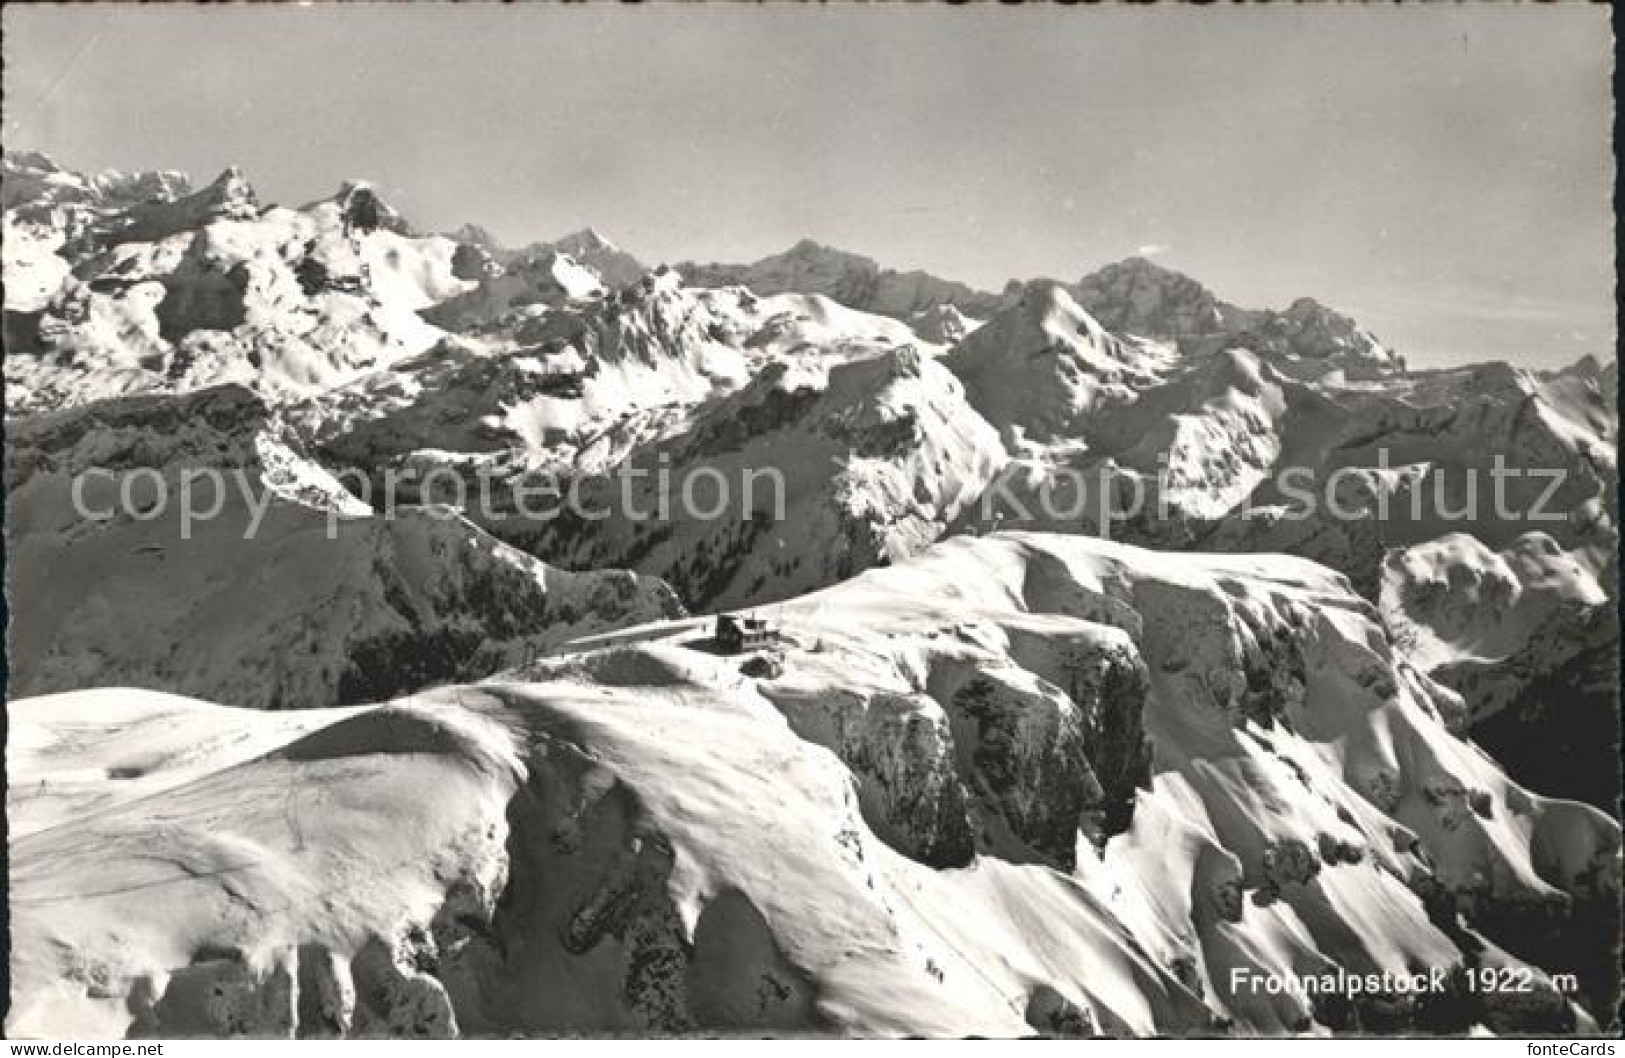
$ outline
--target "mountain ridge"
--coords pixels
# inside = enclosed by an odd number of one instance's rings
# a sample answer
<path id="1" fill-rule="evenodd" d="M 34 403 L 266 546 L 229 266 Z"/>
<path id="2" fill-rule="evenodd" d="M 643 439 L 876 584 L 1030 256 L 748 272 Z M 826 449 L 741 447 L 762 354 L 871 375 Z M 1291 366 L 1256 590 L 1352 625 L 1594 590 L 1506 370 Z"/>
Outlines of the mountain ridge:
<path id="1" fill-rule="evenodd" d="M 297 208 L 262 202 L 236 169 L 197 189 L 180 173 L 73 175 L 40 156 L 5 155 L 7 582 L 12 660 L 13 1035 L 422 1036 L 544 1034 L 1084 1035 L 1600 1032 L 1618 1007 L 1619 805 L 1596 773 L 1617 688 L 1618 368 L 1589 360 L 1552 373 L 1495 363 L 1415 372 L 1354 321 L 1307 298 L 1278 311 L 1244 310 L 1145 257 L 990 293 L 805 241 L 752 265 L 647 267 L 592 228 L 511 251 L 478 227 L 425 235 L 360 181 Z M 1442 974 L 1447 996 L 1324 997 L 1247 991 L 1234 975 Z M 1456 516 L 1497 467 L 1514 469 L 1510 514 Z M 1528 976 L 1526 994 L 1485 997 L 1467 984 L 1485 970 Z M 185 489 L 211 475 L 225 493 L 205 516 Z M 722 614 L 764 619 L 736 650 Z"/>

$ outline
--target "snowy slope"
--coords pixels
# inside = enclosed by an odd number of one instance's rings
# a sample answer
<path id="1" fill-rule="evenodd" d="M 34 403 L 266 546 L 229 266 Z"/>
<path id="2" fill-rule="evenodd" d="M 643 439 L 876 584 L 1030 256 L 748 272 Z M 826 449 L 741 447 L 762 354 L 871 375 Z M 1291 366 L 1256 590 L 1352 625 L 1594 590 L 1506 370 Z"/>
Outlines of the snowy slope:
<path id="1" fill-rule="evenodd" d="M 1249 349 L 1292 377 L 1338 385 L 1352 381 L 1368 381 L 1404 373 L 1404 362 L 1350 318 L 1306 297 L 1295 300 L 1285 311 L 1244 310 L 1219 299 L 1197 281 L 1140 257 L 1132 257 L 1103 267 L 1067 289 L 1081 306 L 1115 333 L 1174 340 L 1190 355 L 1208 355 L 1237 347 Z"/>
<path id="2" fill-rule="evenodd" d="M 1258 997 L 1229 995 L 1224 971 L 1237 958 L 1284 958 L 1298 967 L 1323 955 L 1345 966 L 1427 958 L 1460 910 L 1470 926 L 1526 957 L 1607 966 L 1606 945 L 1587 954 L 1524 935 L 1542 916 L 1575 914 L 1570 930 L 1605 928 L 1618 881 L 1618 824 L 1585 805 L 1541 799 L 1507 780 L 1492 760 L 1457 735 L 1463 707 L 1454 693 L 1428 679 L 1390 646 L 1373 607 L 1349 592 L 1345 580 L 1311 563 L 1278 556 L 1171 555 L 1072 537 L 1005 534 L 980 540 L 956 537 L 911 563 L 872 572 L 768 613 L 814 654 L 807 663 L 847 694 L 823 692 L 824 708 L 851 709 L 851 672 L 891 671 L 889 692 L 924 691 L 945 708 L 956 743 L 973 717 L 985 740 L 991 724 L 985 696 L 1020 718 L 1013 730 L 1043 731 L 1036 719 L 1070 700 L 1088 716 L 1110 715 L 1104 688 L 1138 701 L 1151 750 L 1149 790 L 1135 795 L 1132 826 L 1112 825 L 1111 782 L 1098 825 L 1084 812 L 1083 835 L 1116 832 L 1097 859 L 1080 840 L 1076 872 L 1123 897 L 1115 909 L 1165 961 L 1190 960 L 1203 974 L 1209 996 L 1238 1021 L 1287 1027 L 1295 1015 Z M 1231 929 L 1235 906 L 1222 890 L 1233 884 L 1245 892 L 1240 928 Z M 1098 777 L 1118 773 L 1111 757 L 1085 751 Z M 785 660 L 786 680 L 799 670 L 800 655 L 792 649 Z M 1040 802 L 1053 811 L 1067 802 L 1051 791 Z M 982 830 L 998 850 L 1000 826 Z M 861 668 L 849 654 L 876 657 Z M 985 775 L 966 787 L 987 791 Z M 1591 987 L 1612 988 L 1601 974 Z"/>
<path id="3" fill-rule="evenodd" d="M 1222 301 L 1196 280 L 1139 256 L 1107 265 L 1083 278 L 1069 289 L 1072 296 L 1089 313 L 1114 332 L 1151 337 L 1174 338 L 1201 337 L 1235 330 L 1244 324 L 1246 312 Z"/>
<path id="4" fill-rule="evenodd" d="M 1380 601 L 1384 620 L 1400 648 L 1441 682 L 1460 692 L 1468 708 L 1473 737 L 1514 775 L 1543 791 L 1576 798 L 1613 812 L 1618 804 L 1618 621 L 1616 607 L 1583 554 L 1564 550 L 1547 534 L 1535 532 L 1520 537 L 1499 553 L 1466 534 L 1455 534 L 1387 554 Z"/>
<path id="5" fill-rule="evenodd" d="M 553 306 L 602 297 L 605 289 L 597 276 L 567 255 L 551 251 L 545 251 L 512 262 L 501 270 L 481 277 L 477 287 L 432 307 L 423 313 L 425 320 L 451 331 L 467 331 L 501 318 L 504 314 L 532 306 Z"/>
<path id="6" fill-rule="evenodd" d="M 478 686 L 444 689 L 389 705 L 274 716 L 129 691 L 90 692 L 12 703 L 14 981 L 10 1034 L 220 1034 L 796 1031 L 892 1035 L 1324 1031 L 1327 1027 L 1566 1032 L 1590 1024 L 1544 982 L 1519 1001 L 1433 1009 L 1390 999 L 1343 1008 L 1232 991 L 1231 968 L 1291 973 L 1495 965 L 1583 963 L 1597 904 L 1617 898 L 1619 827 L 1594 810 L 1529 794 L 1444 726 L 1452 696 L 1394 655 L 1369 609 L 1336 576 L 1300 560 L 1163 555 L 1073 538 L 1020 534 L 949 542 L 916 559 L 769 610 L 782 638 L 766 668 L 711 653 L 700 622 L 652 625 L 579 644 L 586 652 L 531 663 Z M 1518 931 L 1537 909 L 1574 919 L 1559 950 Z M 76 889 L 93 856 L 101 887 Z"/>
<path id="7" fill-rule="evenodd" d="M 669 581 L 690 607 L 723 607 L 785 597 L 837 581 L 859 570 L 914 554 L 939 537 L 994 475 L 1004 458 L 995 431 L 967 405 L 963 388 L 942 365 L 911 345 L 844 362 L 828 354 L 781 360 L 760 370 L 746 388 L 697 412 L 686 428 L 632 449 L 608 474 L 585 479 L 580 517 L 492 528 L 549 561 L 572 569 L 623 565 Z"/>
<path id="8" fill-rule="evenodd" d="M 945 361 L 986 394 L 983 407 L 1015 419 L 1012 442 L 1021 455 L 979 505 L 973 526 L 983 530 L 1005 524 L 1123 538 L 1183 547 L 1249 499 L 1267 481 L 1289 442 L 1290 426 L 1311 396 L 1285 380 L 1241 348 L 1190 364 L 1172 360 L 1165 346 L 1117 344 L 1129 366 L 1057 358 L 1066 345 L 1057 342 L 1042 353 L 993 357 L 968 340 Z M 1060 371 L 1062 383 L 1020 375 L 1019 363 Z"/>
<path id="9" fill-rule="evenodd" d="M 465 316 L 454 324 L 462 333 L 423 355 L 397 363 L 309 401 L 293 414 L 327 442 L 336 457 L 366 470 L 427 450 L 463 454 L 506 452 L 521 467 L 604 463 L 626 445 L 684 421 L 694 408 L 745 383 L 769 336 L 755 337 L 777 318 L 757 311 L 755 301 L 737 292 L 690 291 L 677 286 L 675 273 L 662 270 L 602 299 L 538 301 Z"/>
<path id="10" fill-rule="evenodd" d="M 637 259 L 593 228 L 585 228 L 547 244 L 548 248 L 558 253 L 569 256 L 593 272 L 607 289 L 617 290 L 636 282 L 650 270 Z"/>
<path id="11" fill-rule="evenodd" d="M 1111 404 L 1131 399 L 1134 384 L 1146 385 L 1155 378 L 1155 361 L 1137 346 L 1110 335 L 1069 297 L 1060 284 L 1043 281 L 1027 285 L 1016 302 L 966 337 L 945 356 L 943 363 L 965 383 L 969 403 L 1017 444 L 1025 437 L 1046 441 L 1079 433 L 1089 415 Z"/>
<path id="12" fill-rule="evenodd" d="M 715 599 L 724 586 L 703 552 L 755 547 L 755 557 L 739 569 L 733 598 L 787 575 L 790 564 L 806 566 L 777 588 L 781 595 L 824 584 L 889 552 L 906 553 L 936 538 L 964 500 L 978 492 L 1001 457 L 996 436 L 965 404 L 958 383 L 931 358 L 935 350 L 897 321 L 857 312 L 822 297 L 679 288 L 674 272 L 658 271 L 599 303 L 555 306 L 519 322 L 511 317 L 294 409 L 295 420 L 310 423 L 330 459 L 375 474 L 382 468 L 439 469 L 494 483 L 499 510 L 517 512 L 512 493 L 542 481 L 567 494 L 575 481 L 587 511 L 607 510 L 609 521 L 475 515 L 485 528 L 555 564 L 582 570 L 623 565 L 675 580 L 689 601 Z M 779 493 L 796 512 L 786 533 L 749 541 L 743 482 L 756 471 L 782 473 L 785 486 L 762 490 L 767 512 Z M 669 487 L 658 474 L 672 470 L 722 475 L 733 489 L 734 503 L 723 518 L 691 518 L 680 500 L 681 478 Z M 665 506 L 667 543 L 653 540 L 636 512 Z M 617 484 L 628 472 L 648 475 L 623 505 Z M 696 507 L 710 509 L 714 484 Z M 664 505 L 649 492 L 666 487 Z"/>

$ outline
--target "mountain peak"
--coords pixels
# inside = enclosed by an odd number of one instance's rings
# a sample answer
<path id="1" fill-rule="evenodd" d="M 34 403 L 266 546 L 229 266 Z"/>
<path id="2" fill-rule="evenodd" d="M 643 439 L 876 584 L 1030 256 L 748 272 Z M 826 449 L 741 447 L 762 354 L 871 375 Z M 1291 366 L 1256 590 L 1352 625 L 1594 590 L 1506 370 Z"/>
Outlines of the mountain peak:
<path id="1" fill-rule="evenodd" d="M 219 205 L 240 204 L 257 205 L 257 194 L 240 167 L 233 165 L 226 168 L 208 185 L 196 194 L 201 197 Z"/>
<path id="2" fill-rule="evenodd" d="M 1169 274 L 1182 274 L 1175 270 L 1158 263 L 1146 256 L 1134 254 L 1106 267 L 1130 268 L 1150 272 Z"/>
<path id="3" fill-rule="evenodd" d="M 860 265 L 865 267 L 878 268 L 874 261 L 865 256 L 821 243 L 809 237 L 804 237 L 778 257 L 815 260 L 827 260 Z"/>
<path id="4" fill-rule="evenodd" d="M 597 229 L 589 226 L 548 244 L 548 248 L 565 254 L 594 273 L 609 289 L 618 289 L 638 280 L 647 272 L 646 266 L 614 243 Z"/>
<path id="5" fill-rule="evenodd" d="M 1240 317 L 1240 310 L 1219 300 L 1212 292 L 1193 278 L 1138 255 L 1105 266 L 1081 279 L 1070 291 L 1080 305 L 1111 331 L 1154 337 L 1178 337 L 1207 334 L 1226 329 L 1226 324 Z"/>
<path id="6" fill-rule="evenodd" d="M 564 252 L 576 255 L 587 252 L 597 251 L 606 252 L 619 252 L 621 248 L 595 228 L 590 226 L 581 229 L 548 244 Z"/>
<path id="7" fill-rule="evenodd" d="M 400 234 L 408 234 L 412 228 L 400 211 L 384 199 L 372 183 L 366 180 L 352 179 L 345 181 L 331 201 L 337 204 L 349 222 L 364 230 L 382 228 Z"/>
<path id="8" fill-rule="evenodd" d="M 472 244 L 488 251 L 494 251 L 503 248 L 500 240 L 489 229 L 471 222 L 466 222 L 445 235 L 456 242 Z"/>
<path id="9" fill-rule="evenodd" d="M 4 163 L 7 168 L 34 169 L 49 172 L 62 172 L 62 168 L 47 153 L 36 151 L 5 150 L 3 156 Z"/>

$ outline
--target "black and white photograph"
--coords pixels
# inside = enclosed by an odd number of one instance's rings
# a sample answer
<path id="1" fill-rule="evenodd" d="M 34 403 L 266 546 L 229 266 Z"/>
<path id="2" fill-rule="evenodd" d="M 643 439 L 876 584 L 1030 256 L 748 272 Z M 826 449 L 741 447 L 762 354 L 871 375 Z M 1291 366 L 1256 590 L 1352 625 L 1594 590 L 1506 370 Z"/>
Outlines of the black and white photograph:
<path id="1" fill-rule="evenodd" d="M 200 1056 L 229 1040 L 342 1041 L 911 1039 L 1292 1040 L 1512 1038 L 1526 1055 L 1611 1055 L 1621 1024 L 1621 828 L 1618 409 L 1612 12 L 1600 4 L 314 3 L 6 5 L 3 12 L 4 525 L 7 1055 Z"/>

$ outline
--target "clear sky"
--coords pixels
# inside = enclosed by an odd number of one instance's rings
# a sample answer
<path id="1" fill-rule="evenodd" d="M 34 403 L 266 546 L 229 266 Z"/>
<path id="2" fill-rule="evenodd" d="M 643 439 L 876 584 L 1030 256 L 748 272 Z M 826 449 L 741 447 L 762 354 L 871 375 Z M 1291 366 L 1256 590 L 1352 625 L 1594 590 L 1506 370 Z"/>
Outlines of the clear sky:
<path id="1" fill-rule="evenodd" d="M 4 134 L 7 148 L 44 150 L 69 168 L 181 168 L 203 181 L 230 163 L 242 166 L 266 200 L 298 203 L 330 192 L 349 176 L 370 179 L 421 228 L 437 230 L 474 220 L 513 245 L 593 225 L 644 260 L 751 260 L 805 237 L 997 290 L 1009 277 L 1076 277 L 1136 251 L 1200 278 L 1221 296 L 1249 307 L 1279 307 L 1305 293 L 1351 312 L 1418 364 L 1497 358 L 1543 367 L 1613 350 L 1611 35 L 1606 8 L 1591 5 L 1326 8 L 722 7 L 356 6 L 5 6 Z"/>

